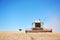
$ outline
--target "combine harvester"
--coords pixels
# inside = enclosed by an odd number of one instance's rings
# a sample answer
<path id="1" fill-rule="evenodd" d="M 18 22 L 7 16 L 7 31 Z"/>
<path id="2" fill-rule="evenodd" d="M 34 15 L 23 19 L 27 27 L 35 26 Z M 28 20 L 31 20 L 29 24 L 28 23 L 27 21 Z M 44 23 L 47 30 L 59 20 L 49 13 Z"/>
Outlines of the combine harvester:
<path id="1" fill-rule="evenodd" d="M 32 23 L 32 27 L 31 30 L 25 30 L 26 33 L 31 32 L 52 32 L 52 29 L 45 29 L 43 28 L 43 24 L 40 20 L 36 20 Z"/>

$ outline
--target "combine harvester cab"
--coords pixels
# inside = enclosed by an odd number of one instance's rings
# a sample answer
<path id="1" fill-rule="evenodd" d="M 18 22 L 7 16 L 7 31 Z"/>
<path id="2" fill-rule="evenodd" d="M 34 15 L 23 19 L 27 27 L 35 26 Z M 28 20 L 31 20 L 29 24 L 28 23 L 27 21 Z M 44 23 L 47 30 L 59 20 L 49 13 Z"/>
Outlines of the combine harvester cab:
<path id="1" fill-rule="evenodd" d="M 31 30 L 25 30 L 26 34 L 28 32 L 52 32 L 52 29 L 45 29 L 43 28 L 43 24 L 40 20 L 35 20 L 32 24 L 32 26 Z"/>

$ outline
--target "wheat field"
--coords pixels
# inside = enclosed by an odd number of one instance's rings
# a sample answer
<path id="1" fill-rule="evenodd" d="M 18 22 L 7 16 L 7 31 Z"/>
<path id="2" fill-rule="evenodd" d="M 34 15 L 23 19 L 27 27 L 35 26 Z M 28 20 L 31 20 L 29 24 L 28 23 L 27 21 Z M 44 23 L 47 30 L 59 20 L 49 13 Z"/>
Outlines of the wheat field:
<path id="1" fill-rule="evenodd" d="M 44 32 L 40 33 L 26 33 L 23 31 L 0 31 L 0 40 L 60 40 L 60 33 L 59 32 L 55 33 L 57 32 L 47 33 L 42 33 Z"/>

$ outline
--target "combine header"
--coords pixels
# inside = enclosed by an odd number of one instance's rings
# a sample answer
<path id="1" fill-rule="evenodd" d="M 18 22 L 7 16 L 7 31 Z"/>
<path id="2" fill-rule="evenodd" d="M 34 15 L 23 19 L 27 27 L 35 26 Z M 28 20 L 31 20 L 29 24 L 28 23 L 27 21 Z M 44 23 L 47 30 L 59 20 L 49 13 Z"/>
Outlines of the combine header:
<path id="1" fill-rule="evenodd" d="M 43 28 L 43 24 L 40 20 L 35 20 L 32 24 L 32 26 L 31 30 L 25 30 L 26 34 L 28 32 L 52 32 L 52 29 L 45 29 Z"/>

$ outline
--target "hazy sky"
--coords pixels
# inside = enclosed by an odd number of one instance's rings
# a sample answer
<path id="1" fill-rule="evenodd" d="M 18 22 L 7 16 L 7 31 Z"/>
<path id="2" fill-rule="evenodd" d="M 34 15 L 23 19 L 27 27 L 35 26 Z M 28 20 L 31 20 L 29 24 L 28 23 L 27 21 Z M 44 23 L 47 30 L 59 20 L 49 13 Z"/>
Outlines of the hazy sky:
<path id="1" fill-rule="evenodd" d="M 52 30 L 56 32 L 60 32 L 60 1 L 58 0 L 0 0 L 0 30 L 17 30 L 21 28 L 22 29 L 28 29 L 32 27 L 32 22 L 36 19 L 40 19 L 43 23 L 44 21 L 44 28 L 52 28 Z"/>

